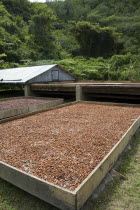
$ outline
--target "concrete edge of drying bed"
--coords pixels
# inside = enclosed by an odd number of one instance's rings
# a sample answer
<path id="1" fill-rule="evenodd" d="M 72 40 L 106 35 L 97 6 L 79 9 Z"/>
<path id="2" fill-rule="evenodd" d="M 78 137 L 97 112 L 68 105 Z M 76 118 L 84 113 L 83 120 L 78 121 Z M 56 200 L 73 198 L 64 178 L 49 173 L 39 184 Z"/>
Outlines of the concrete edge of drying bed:
<path id="1" fill-rule="evenodd" d="M 132 138 L 140 126 L 140 116 L 132 125 L 123 136 L 115 145 L 111 150 L 105 157 L 96 167 L 81 184 L 76 188 L 74 192 L 76 193 L 77 201 L 77 209 L 80 209 L 86 201 L 94 191 L 106 175 L 113 166 L 120 156 Z"/>
<path id="2" fill-rule="evenodd" d="M 61 98 L 55 98 L 47 97 L 43 97 L 29 96 L 18 96 L 16 97 L 11 97 L 5 98 L 1 98 L 0 101 L 12 100 L 17 99 L 33 99 L 46 100 L 57 100 Z"/>
<path id="3" fill-rule="evenodd" d="M 29 193 L 53 205 L 62 209 L 67 210 L 65 209 L 71 210 L 75 210 L 75 193 L 73 193 L 73 192 L 58 186 L 54 184 L 48 183 L 50 182 L 45 181 L 18 169 L 7 164 L 1 161 L 0 162 L 0 177 L 5 180 L 16 186 Z"/>
<path id="4" fill-rule="evenodd" d="M 11 117 L 24 114 L 27 113 L 38 111 L 53 107 L 57 106 L 63 103 L 64 101 L 64 99 L 52 98 L 53 99 L 49 98 L 42 98 L 38 97 L 40 98 L 34 97 L 13 97 L 15 98 L 10 98 L 9 100 L 20 99 L 31 99 L 46 100 L 46 103 L 44 100 L 44 103 L 40 103 L 27 106 L 13 109 L 0 111 L 0 120 Z M 4 100 L 0 100 L 2 101 L 4 101 L 8 100 L 8 99 Z M 47 101 L 47 100 L 51 100 L 52 101 Z"/>
<path id="5" fill-rule="evenodd" d="M 5 162 L 0 161 L 0 177 L 9 182 L 26 191 L 55 206 L 65 210 L 79 210 L 90 196 L 95 190 L 103 179 L 122 153 L 131 139 L 136 132 L 140 126 L 140 116 L 132 125 L 123 136 L 105 157 L 97 166 L 87 177 L 74 191 L 71 191 L 50 183 L 40 179 L 9 165 L 4 163 Z M 75 104 L 79 102 L 72 102 L 67 104 L 62 104 L 56 107 L 44 110 L 39 111 L 18 116 L 5 120 L 0 121 L 0 123 L 22 118 L 30 116 L 34 114 L 46 111 L 64 107 Z M 113 105 L 115 106 L 119 104 L 113 103 L 106 103 L 106 105 Z M 86 103 L 91 103 L 89 102 L 83 102 Z M 102 102 L 98 104 L 103 104 Z M 95 102 L 90 102 L 93 103 Z"/>

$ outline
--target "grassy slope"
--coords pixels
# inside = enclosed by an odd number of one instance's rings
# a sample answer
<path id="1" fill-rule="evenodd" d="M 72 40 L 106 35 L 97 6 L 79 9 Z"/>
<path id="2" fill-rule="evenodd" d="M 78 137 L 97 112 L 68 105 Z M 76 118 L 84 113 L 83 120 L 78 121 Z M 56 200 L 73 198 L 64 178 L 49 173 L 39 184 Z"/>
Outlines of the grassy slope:
<path id="1" fill-rule="evenodd" d="M 139 134 L 133 144 L 132 150 L 131 150 L 125 155 L 123 163 L 118 170 L 128 178 L 125 180 L 117 181 L 113 183 L 108 185 L 108 186 L 96 201 L 91 198 L 82 209 L 87 210 L 122 210 L 127 209 L 132 210 L 136 210 L 140 209 L 140 134 Z M 58 209 L 36 198 L 6 182 L 0 179 L 0 209 L 5 210 L 18 210 L 23 209 L 30 210 L 56 210 Z"/>

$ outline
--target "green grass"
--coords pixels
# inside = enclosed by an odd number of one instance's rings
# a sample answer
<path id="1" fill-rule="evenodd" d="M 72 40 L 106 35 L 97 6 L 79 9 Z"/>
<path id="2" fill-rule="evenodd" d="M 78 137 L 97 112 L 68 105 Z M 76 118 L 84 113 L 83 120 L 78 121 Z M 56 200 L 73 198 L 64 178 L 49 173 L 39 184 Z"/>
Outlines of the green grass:
<path id="1" fill-rule="evenodd" d="M 29 194 L 10 184 L 6 182 L 1 179 L 0 180 L 0 209 L 3 210 L 39 210 L 56 210 L 58 209 L 54 207 Z"/>
<path id="2" fill-rule="evenodd" d="M 140 133 L 135 140 L 132 145 L 132 149 L 125 154 L 123 161 L 121 165 L 118 169 L 119 172 L 126 176 L 127 180 L 118 180 L 109 184 L 106 188 L 100 195 L 98 199 L 94 200 L 91 198 L 87 201 L 82 210 L 127 210 L 125 209 L 132 210 L 136 210 L 140 209 Z M 26 210 L 58 210 L 58 209 L 25 192 L 10 184 L 0 179 L 0 209 L 3 210 L 21 210 L 19 209 Z"/>

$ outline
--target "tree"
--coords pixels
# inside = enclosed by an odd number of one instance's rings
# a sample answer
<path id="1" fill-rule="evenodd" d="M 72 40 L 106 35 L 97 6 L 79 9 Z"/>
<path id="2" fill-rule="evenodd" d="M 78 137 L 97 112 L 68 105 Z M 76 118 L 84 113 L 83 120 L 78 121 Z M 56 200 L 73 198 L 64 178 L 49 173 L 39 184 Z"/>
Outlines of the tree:
<path id="1" fill-rule="evenodd" d="M 21 16 L 25 21 L 29 21 L 30 17 L 30 13 L 31 3 L 27 0 L 1 0 L 3 4 L 9 13 L 15 16 Z"/>
<path id="2" fill-rule="evenodd" d="M 107 57 L 112 55 L 115 51 L 116 44 L 115 41 L 115 35 L 112 28 L 106 27 L 102 28 L 98 25 L 100 24 L 92 24 L 88 22 L 82 21 L 80 21 L 76 23 L 72 22 L 73 28 L 72 30 L 76 37 L 78 42 L 79 42 L 82 55 L 92 57 L 96 57 L 100 56 Z"/>
<path id="3" fill-rule="evenodd" d="M 39 52 L 44 56 L 47 57 L 51 56 L 51 54 L 54 49 L 53 43 L 54 39 L 52 35 L 52 29 L 54 20 L 56 20 L 56 18 L 51 9 L 50 10 L 46 4 L 34 4 L 32 10 L 32 15 L 30 23 L 29 28 L 30 39 L 29 42 L 31 46 L 32 47 Z"/>

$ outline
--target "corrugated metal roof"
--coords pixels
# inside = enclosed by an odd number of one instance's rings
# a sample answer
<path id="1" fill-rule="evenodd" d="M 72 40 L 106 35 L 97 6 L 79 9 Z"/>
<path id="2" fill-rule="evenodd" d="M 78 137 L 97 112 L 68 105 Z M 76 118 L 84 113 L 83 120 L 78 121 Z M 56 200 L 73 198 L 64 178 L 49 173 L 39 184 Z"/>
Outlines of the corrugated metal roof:
<path id="1" fill-rule="evenodd" d="M 55 66 L 57 65 L 55 64 L 53 65 L 47 65 L 37 66 L 27 67 L 15 68 L 0 70 L 0 83 L 25 83 L 31 79 L 49 70 Z"/>

